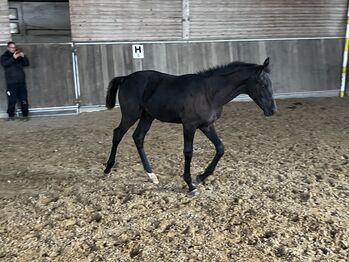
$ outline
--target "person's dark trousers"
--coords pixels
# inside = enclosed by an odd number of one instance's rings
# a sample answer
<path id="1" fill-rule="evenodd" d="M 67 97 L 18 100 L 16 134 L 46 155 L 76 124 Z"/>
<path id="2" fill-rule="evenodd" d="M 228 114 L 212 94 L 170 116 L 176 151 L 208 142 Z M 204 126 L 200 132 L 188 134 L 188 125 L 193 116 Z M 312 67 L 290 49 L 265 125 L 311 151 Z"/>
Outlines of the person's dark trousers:
<path id="1" fill-rule="evenodd" d="M 25 117 L 27 117 L 29 112 L 29 108 L 27 95 L 27 91 L 26 84 L 24 83 L 17 83 L 13 84 L 8 84 L 7 87 L 8 107 L 8 108 L 7 112 L 9 117 L 14 117 L 15 115 L 15 110 L 16 104 L 18 100 L 20 101 L 22 114 Z"/>

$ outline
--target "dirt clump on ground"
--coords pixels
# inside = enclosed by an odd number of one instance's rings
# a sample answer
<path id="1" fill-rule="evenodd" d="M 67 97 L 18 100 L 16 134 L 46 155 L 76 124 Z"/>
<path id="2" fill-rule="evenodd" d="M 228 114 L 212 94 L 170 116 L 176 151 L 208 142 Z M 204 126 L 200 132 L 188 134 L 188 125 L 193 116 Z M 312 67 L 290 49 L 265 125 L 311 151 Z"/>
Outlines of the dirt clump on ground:
<path id="1" fill-rule="evenodd" d="M 225 106 L 223 115 L 215 126 L 225 146 L 225 153 L 214 174 L 199 189 L 200 195 L 191 198 L 187 193 L 187 187 L 182 178 L 183 166 L 183 142 L 181 126 L 155 121 L 145 140 L 145 150 L 160 182 L 157 186 L 149 182 L 144 172 L 132 138 L 133 128 L 127 133 L 118 150 L 117 164 L 108 178 L 101 176 L 111 147 L 112 131 L 119 123 L 121 116 L 119 109 L 81 114 L 76 116 L 34 117 L 28 121 L 0 121 L 0 261 L 7 261 L 349 261 L 349 100 L 336 98 L 278 100 L 278 113 L 267 119 L 254 103 L 234 102 Z M 195 138 L 192 165 L 192 177 L 202 173 L 214 155 L 214 146 L 198 131 Z"/>

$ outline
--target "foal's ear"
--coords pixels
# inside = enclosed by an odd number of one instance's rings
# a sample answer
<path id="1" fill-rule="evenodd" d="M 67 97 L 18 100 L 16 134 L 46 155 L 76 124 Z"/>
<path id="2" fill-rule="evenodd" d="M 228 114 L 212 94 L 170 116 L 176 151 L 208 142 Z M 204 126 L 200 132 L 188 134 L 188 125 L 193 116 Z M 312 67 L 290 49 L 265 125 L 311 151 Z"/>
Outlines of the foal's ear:
<path id="1" fill-rule="evenodd" d="M 269 73 L 270 73 L 269 65 L 270 61 L 270 60 L 269 56 L 264 62 L 263 65 L 259 66 L 258 65 L 257 72 L 257 76 L 259 77 L 262 73 L 263 71 Z"/>
<path id="2" fill-rule="evenodd" d="M 269 58 L 265 58 L 267 59 L 265 60 L 263 65 L 265 69 L 266 68 L 269 66 L 270 61 L 270 57 L 267 57 Z"/>
<path id="3" fill-rule="evenodd" d="M 264 62 L 263 65 L 263 70 L 268 73 L 270 73 L 270 67 L 269 66 L 270 60 L 269 56 Z"/>

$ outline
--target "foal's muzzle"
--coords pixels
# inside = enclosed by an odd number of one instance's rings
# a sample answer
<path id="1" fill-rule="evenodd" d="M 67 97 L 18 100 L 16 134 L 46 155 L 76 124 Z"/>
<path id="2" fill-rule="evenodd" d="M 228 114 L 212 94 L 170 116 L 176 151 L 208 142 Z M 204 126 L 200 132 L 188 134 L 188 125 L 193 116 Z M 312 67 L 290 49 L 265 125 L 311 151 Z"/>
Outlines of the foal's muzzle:
<path id="1" fill-rule="evenodd" d="M 274 104 L 270 109 L 264 110 L 264 115 L 267 116 L 272 116 L 277 110 L 276 104 L 274 102 Z"/>
<path id="2" fill-rule="evenodd" d="M 267 111 L 264 111 L 264 115 L 267 116 L 272 116 L 276 111 L 276 109 L 273 109 L 269 111 L 269 109 L 267 113 Z"/>

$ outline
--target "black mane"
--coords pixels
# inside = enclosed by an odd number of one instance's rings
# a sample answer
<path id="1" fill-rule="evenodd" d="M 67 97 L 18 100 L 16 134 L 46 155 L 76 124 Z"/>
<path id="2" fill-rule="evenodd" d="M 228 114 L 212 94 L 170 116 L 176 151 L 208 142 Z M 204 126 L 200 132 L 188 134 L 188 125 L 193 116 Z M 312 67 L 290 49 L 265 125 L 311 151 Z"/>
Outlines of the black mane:
<path id="1" fill-rule="evenodd" d="M 239 70 L 249 67 L 258 67 L 259 65 L 251 63 L 248 63 L 237 61 L 222 65 L 220 65 L 204 70 L 197 72 L 196 74 L 204 76 L 221 75 L 231 74 L 232 73 Z"/>

